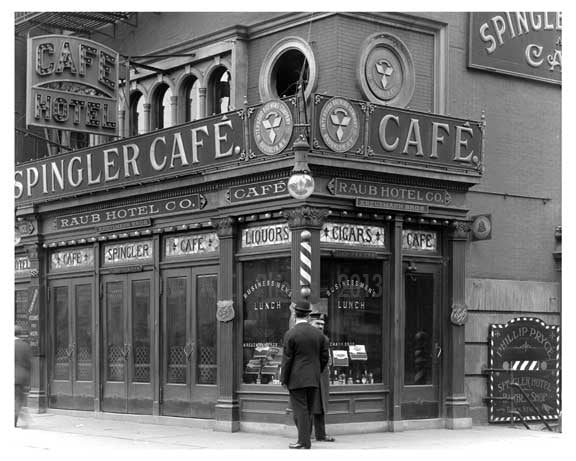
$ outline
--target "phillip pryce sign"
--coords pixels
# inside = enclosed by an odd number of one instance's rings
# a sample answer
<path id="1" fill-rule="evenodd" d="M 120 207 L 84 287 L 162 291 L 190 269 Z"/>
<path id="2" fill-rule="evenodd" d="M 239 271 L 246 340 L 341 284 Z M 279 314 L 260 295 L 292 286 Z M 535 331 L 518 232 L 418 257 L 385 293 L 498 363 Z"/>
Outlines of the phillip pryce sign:
<path id="1" fill-rule="evenodd" d="M 539 419 L 537 414 L 517 385 L 519 385 L 545 419 L 558 419 L 560 412 L 560 327 L 546 324 L 538 318 L 515 318 L 504 324 L 490 324 L 489 336 L 490 346 L 489 366 L 491 370 L 489 384 L 489 422 L 510 421 L 512 417 L 511 410 L 518 411 L 526 421 L 534 421 Z"/>

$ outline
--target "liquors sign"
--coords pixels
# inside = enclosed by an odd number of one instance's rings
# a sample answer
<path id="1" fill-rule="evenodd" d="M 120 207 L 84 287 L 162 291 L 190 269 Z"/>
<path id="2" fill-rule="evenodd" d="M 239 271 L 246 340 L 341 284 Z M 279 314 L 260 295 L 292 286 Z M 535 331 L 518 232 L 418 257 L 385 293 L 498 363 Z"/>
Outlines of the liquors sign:
<path id="1" fill-rule="evenodd" d="M 66 35 L 46 35 L 28 38 L 27 90 L 27 124 L 43 127 L 105 135 L 117 135 L 117 117 L 119 53 L 99 43 L 83 38 Z"/>

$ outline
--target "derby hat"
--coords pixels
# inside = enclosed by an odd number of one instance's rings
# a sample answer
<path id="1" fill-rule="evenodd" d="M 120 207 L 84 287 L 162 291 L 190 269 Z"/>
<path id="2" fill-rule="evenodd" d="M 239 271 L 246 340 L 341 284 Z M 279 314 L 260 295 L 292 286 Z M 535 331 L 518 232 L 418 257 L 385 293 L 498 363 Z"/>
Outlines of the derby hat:
<path id="1" fill-rule="evenodd" d="M 307 301 L 297 301 L 294 306 L 294 310 L 299 313 L 305 314 L 309 314 L 311 312 L 310 303 Z"/>
<path id="2" fill-rule="evenodd" d="M 315 311 L 310 314 L 310 318 L 315 319 L 326 321 L 327 315 L 327 314 Z"/>

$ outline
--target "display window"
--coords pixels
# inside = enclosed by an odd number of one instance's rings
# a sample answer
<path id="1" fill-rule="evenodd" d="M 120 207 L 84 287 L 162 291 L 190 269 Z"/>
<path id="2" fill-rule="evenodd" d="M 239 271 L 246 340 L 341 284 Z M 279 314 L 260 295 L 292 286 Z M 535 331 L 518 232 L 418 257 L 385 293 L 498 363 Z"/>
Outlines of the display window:
<path id="1" fill-rule="evenodd" d="M 283 337 L 290 326 L 291 285 L 290 287 L 291 269 L 290 258 L 278 258 L 264 259 L 243 262 L 243 384 L 279 384 Z"/>
<path id="2" fill-rule="evenodd" d="M 328 315 L 324 330 L 330 341 L 330 353 L 331 357 L 330 380 L 332 385 L 352 384 L 357 385 L 382 383 L 382 362 L 384 290 L 385 285 L 382 260 L 339 259 L 325 256 L 321 261 L 321 295 L 320 302 L 316 309 Z"/>

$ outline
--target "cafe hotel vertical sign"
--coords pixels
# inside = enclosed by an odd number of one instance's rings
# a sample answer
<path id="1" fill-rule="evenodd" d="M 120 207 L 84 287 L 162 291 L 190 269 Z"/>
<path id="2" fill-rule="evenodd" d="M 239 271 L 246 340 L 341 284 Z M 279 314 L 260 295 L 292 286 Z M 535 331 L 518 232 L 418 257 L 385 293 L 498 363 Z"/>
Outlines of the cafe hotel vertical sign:
<path id="1" fill-rule="evenodd" d="M 27 84 L 27 124 L 41 127 L 103 135 L 117 135 L 117 113 L 119 57 L 117 52 L 96 42 L 79 37 L 59 35 L 46 35 L 28 38 Z"/>

